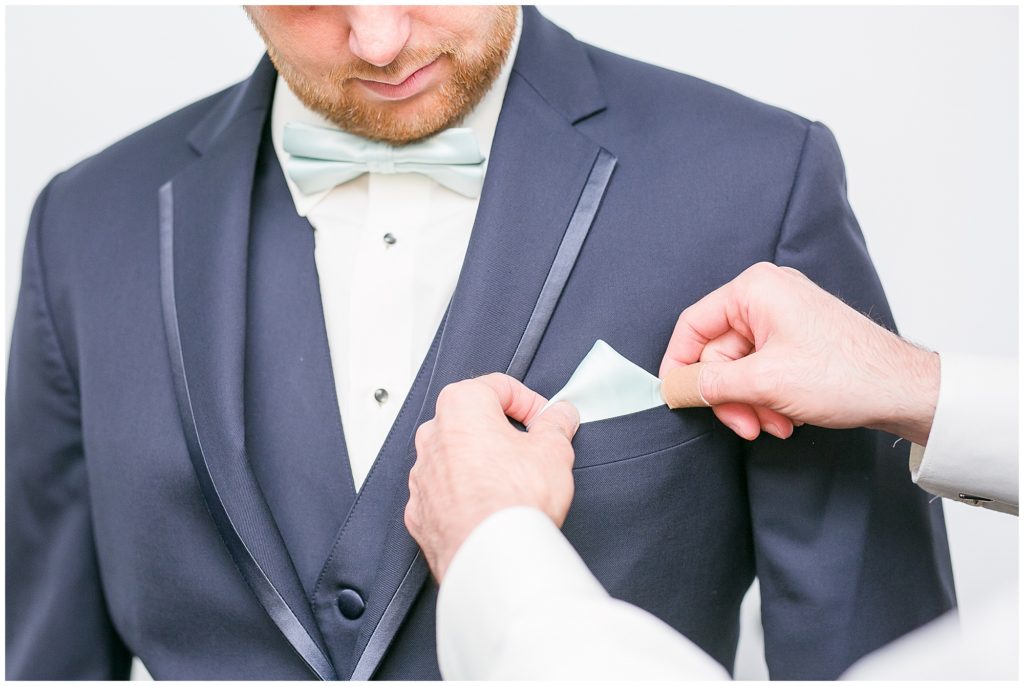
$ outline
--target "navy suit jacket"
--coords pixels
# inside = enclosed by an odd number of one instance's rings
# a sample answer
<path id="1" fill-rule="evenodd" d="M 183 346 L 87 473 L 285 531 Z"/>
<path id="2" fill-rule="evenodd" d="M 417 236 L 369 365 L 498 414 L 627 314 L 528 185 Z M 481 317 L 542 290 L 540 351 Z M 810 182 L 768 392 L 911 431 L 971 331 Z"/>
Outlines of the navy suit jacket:
<path id="1" fill-rule="evenodd" d="M 107 679 L 126 676 L 133 654 L 158 678 L 435 678 L 434 609 L 436 587 L 402 522 L 415 428 L 432 415 L 437 393 L 447 382 L 506 370 L 546 396 L 561 387 L 598 337 L 655 374 L 679 311 L 759 260 L 792 266 L 890 329 L 895 325 L 847 198 L 843 163 L 827 128 L 708 83 L 586 46 L 526 7 L 523 34 L 502 109 L 474 229 L 453 299 L 401 413 L 359 494 L 353 490 L 330 365 L 309 224 L 295 213 L 266 128 L 276 73 L 265 58 L 248 80 L 175 113 L 57 176 L 39 196 L 28 232 L 7 387 L 7 677 Z M 875 431 L 799 428 L 791 439 L 743 442 L 704 409 L 671 411 L 664 407 L 583 425 L 574 440 L 576 495 L 563 531 L 610 593 L 653 612 L 731 669 L 735 654 L 740 602 L 755 576 L 760 580 L 768 667 L 775 678 L 834 678 L 857 658 L 955 606 L 941 507 L 910 483 L 905 443 Z"/>

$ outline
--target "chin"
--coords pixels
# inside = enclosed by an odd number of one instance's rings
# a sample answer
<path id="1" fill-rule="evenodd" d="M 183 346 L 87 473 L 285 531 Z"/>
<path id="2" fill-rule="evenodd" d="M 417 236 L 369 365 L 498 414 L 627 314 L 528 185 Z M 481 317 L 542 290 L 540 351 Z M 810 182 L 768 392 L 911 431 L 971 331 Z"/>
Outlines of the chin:
<path id="1" fill-rule="evenodd" d="M 428 137 L 446 128 L 454 123 L 451 105 L 445 102 L 440 93 L 433 92 L 421 94 L 402 102 L 369 100 L 362 102 L 366 112 L 377 110 L 382 114 L 373 131 L 368 131 L 370 137 L 380 139 L 398 145 L 409 143 Z"/>

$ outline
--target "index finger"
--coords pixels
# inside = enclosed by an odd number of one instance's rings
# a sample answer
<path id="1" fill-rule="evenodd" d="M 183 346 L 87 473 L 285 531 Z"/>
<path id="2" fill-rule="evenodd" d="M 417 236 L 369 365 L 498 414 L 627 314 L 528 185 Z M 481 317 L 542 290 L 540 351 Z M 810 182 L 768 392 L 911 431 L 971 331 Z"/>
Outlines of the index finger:
<path id="1" fill-rule="evenodd" d="M 679 366 L 692 364 L 700 360 L 701 354 L 707 343 L 734 329 L 746 338 L 750 338 L 749 328 L 741 324 L 741 317 L 737 316 L 740 309 L 739 292 L 735 281 L 730 281 L 687 308 L 680 314 L 662 360 L 659 371 L 659 377 L 663 378 L 670 369 Z"/>

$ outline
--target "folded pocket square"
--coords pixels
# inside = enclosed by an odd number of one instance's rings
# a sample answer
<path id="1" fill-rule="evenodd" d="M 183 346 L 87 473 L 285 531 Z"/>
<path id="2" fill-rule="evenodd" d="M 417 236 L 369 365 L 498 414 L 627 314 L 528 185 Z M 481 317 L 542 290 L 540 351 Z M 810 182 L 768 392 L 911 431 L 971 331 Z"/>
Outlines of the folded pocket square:
<path id="1" fill-rule="evenodd" d="M 564 387 L 551 397 L 544 409 L 561 400 L 571 402 L 578 410 L 581 423 L 591 422 L 646 410 L 665 404 L 661 394 L 661 380 L 622 356 L 603 340 L 598 340 L 576 369 Z"/>

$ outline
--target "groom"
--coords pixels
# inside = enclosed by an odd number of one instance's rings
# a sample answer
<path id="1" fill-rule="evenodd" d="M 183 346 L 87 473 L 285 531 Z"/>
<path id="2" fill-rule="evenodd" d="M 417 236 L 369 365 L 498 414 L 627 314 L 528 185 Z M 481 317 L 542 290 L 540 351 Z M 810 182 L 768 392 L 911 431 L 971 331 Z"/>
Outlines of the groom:
<path id="1" fill-rule="evenodd" d="M 560 387 L 598 337 L 654 373 L 679 311 L 756 261 L 790 265 L 890 328 L 895 326 L 847 199 L 840 152 L 827 128 L 690 77 L 655 68 L 582 44 L 528 7 L 291 7 L 249 8 L 269 55 L 243 83 L 186 107 L 59 175 L 41 192 L 28 232 L 7 389 L 7 677 L 14 678 L 124 678 L 135 654 L 155 677 L 172 679 L 435 678 L 434 585 L 402 519 L 416 428 L 431 417 L 439 393 L 448 383 L 490 372 L 506 372 L 547 397 Z M 833 678 L 860 657 L 955 605 L 942 513 L 906 476 L 906 447 L 877 432 L 803 429 L 784 442 L 767 435 L 749 443 L 717 423 L 709 411 L 659 408 L 581 426 L 576 436 L 576 495 L 563 531 L 610 593 L 660 616 L 728 668 L 735 658 L 740 600 L 755 577 L 760 579 L 767 662 L 775 678 Z"/>

